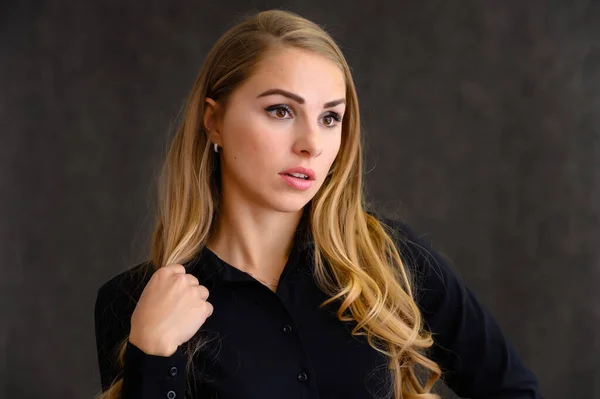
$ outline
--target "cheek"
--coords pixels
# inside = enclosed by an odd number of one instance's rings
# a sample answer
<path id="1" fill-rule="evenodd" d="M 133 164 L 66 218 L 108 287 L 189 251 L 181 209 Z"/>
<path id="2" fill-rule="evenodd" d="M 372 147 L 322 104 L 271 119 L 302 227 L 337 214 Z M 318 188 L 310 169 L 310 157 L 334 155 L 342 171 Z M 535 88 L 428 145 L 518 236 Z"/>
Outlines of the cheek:
<path id="1" fill-rule="evenodd" d="M 330 142 L 328 142 L 327 152 L 328 154 L 327 161 L 329 166 L 331 166 L 335 160 L 339 152 L 341 145 L 341 133 L 338 133 L 332 137 Z"/>
<path id="2" fill-rule="evenodd" d="M 283 135 L 263 118 L 254 114 L 250 113 L 243 117 L 231 120 L 225 133 L 228 137 L 228 141 L 234 150 L 234 158 L 230 161 L 237 162 L 242 162 L 246 165 L 253 165 L 255 170 L 262 165 L 271 165 L 278 155 L 283 153 L 283 147 L 285 147 L 285 136 Z"/>

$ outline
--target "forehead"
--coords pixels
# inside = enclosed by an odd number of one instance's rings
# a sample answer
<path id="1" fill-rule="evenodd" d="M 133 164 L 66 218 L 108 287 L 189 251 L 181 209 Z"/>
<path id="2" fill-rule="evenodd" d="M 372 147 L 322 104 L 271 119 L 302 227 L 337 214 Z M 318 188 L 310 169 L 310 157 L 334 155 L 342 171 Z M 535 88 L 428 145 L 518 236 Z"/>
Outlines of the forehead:
<path id="1" fill-rule="evenodd" d="M 275 88 L 279 88 L 293 92 L 305 98 L 308 104 L 313 101 L 324 102 L 344 97 L 346 88 L 344 75 L 340 67 L 334 62 L 322 55 L 302 49 L 287 48 L 270 51 L 265 54 L 243 86 L 250 91 L 265 90 Z"/>

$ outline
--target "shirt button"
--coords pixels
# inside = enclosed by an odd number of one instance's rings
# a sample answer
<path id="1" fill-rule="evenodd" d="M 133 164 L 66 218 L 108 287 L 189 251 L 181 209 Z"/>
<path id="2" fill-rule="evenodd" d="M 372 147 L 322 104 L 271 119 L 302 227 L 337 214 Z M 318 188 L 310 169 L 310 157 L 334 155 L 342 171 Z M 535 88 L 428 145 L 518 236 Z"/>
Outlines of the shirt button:
<path id="1" fill-rule="evenodd" d="M 176 397 L 176 393 L 173 391 L 169 391 L 167 394 L 167 398 L 170 399 L 175 399 Z"/>
<path id="2" fill-rule="evenodd" d="M 285 325 L 282 330 L 283 330 L 283 332 L 287 334 L 291 333 L 293 329 L 292 328 L 290 325 Z"/>
<path id="3" fill-rule="evenodd" d="M 173 377 L 175 377 L 177 375 L 178 371 L 177 367 L 171 367 L 169 371 L 169 375 Z"/>
<path id="4" fill-rule="evenodd" d="M 304 382 L 307 381 L 308 377 L 307 373 L 303 372 L 300 372 L 297 377 L 300 382 Z"/>

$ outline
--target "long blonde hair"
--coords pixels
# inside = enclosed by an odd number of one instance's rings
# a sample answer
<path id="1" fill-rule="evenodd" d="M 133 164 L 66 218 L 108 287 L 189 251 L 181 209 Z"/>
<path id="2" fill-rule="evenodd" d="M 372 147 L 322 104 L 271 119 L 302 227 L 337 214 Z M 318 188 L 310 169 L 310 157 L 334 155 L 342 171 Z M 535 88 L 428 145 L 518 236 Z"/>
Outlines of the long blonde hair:
<path id="1" fill-rule="evenodd" d="M 346 110 L 342 126 L 342 139 L 339 153 L 322 187 L 310 203 L 308 223 L 314 241 L 315 281 L 330 298 L 322 306 L 335 301 L 340 303 L 337 315 L 341 322 L 356 322 L 351 334 L 366 336 L 370 346 L 388 357 L 391 380 L 387 393 L 397 399 L 438 399 L 438 395 L 431 393 L 431 388 L 442 372 L 437 364 L 425 356 L 425 349 L 434 344 L 430 333 L 424 330 L 422 317 L 414 299 L 411 280 L 398 252 L 392 231 L 365 210 L 362 177 L 362 151 L 358 100 L 350 69 L 341 51 L 329 34 L 317 25 L 291 12 L 272 10 L 255 14 L 230 29 L 218 40 L 208 55 L 187 100 L 178 130 L 171 144 L 159 183 L 159 210 L 151 248 L 151 263 L 156 268 L 175 263 L 183 264 L 194 258 L 207 242 L 219 207 L 220 164 L 202 124 L 206 96 L 225 104 L 229 94 L 252 73 L 265 51 L 288 47 L 300 48 L 320 54 L 335 62 L 344 73 L 346 85 Z M 123 379 L 119 376 L 99 399 L 119 398 Z M 188 377 L 193 367 L 192 358 L 203 344 L 199 341 L 188 346 Z M 119 361 L 122 368 L 127 336 L 119 347 Z M 428 373 L 426 383 L 421 382 L 417 368 Z"/>

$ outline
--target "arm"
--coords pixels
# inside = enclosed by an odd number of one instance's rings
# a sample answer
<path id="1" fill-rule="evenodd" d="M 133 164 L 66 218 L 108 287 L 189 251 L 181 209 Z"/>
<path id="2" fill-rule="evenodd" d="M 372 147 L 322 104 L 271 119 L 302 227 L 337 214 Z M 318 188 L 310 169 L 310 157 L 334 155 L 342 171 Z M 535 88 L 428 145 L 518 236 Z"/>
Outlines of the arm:
<path id="1" fill-rule="evenodd" d="M 132 271 L 122 273 L 101 286 L 98 291 L 95 306 L 95 322 L 96 342 L 102 391 L 106 391 L 115 380 L 122 377 L 123 381 L 121 399 L 184 398 L 186 376 L 185 370 L 186 358 L 179 348 L 171 357 L 148 355 L 132 344 L 128 342 L 125 354 L 123 371 L 118 366 L 118 351 L 120 342 L 129 334 L 131 316 L 146 281 L 132 276 L 140 276 L 140 265 Z"/>
<path id="2" fill-rule="evenodd" d="M 491 315 L 441 256 L 432 248 L 430 244 L 417 235 L 408 225 L 396 223 L 397 230 L 402 238 L 400 247 L 402 256 L 414 275 L 416 298 L 418 305 L 422 312 L 427 327 L 433 334 L 434 344 L 429 355 L 442 368 L 442 376 L 447 385 L 459 396 L 480 399 L 500 398 L 509 399 L 541 399 L 537 381 Z"/>

